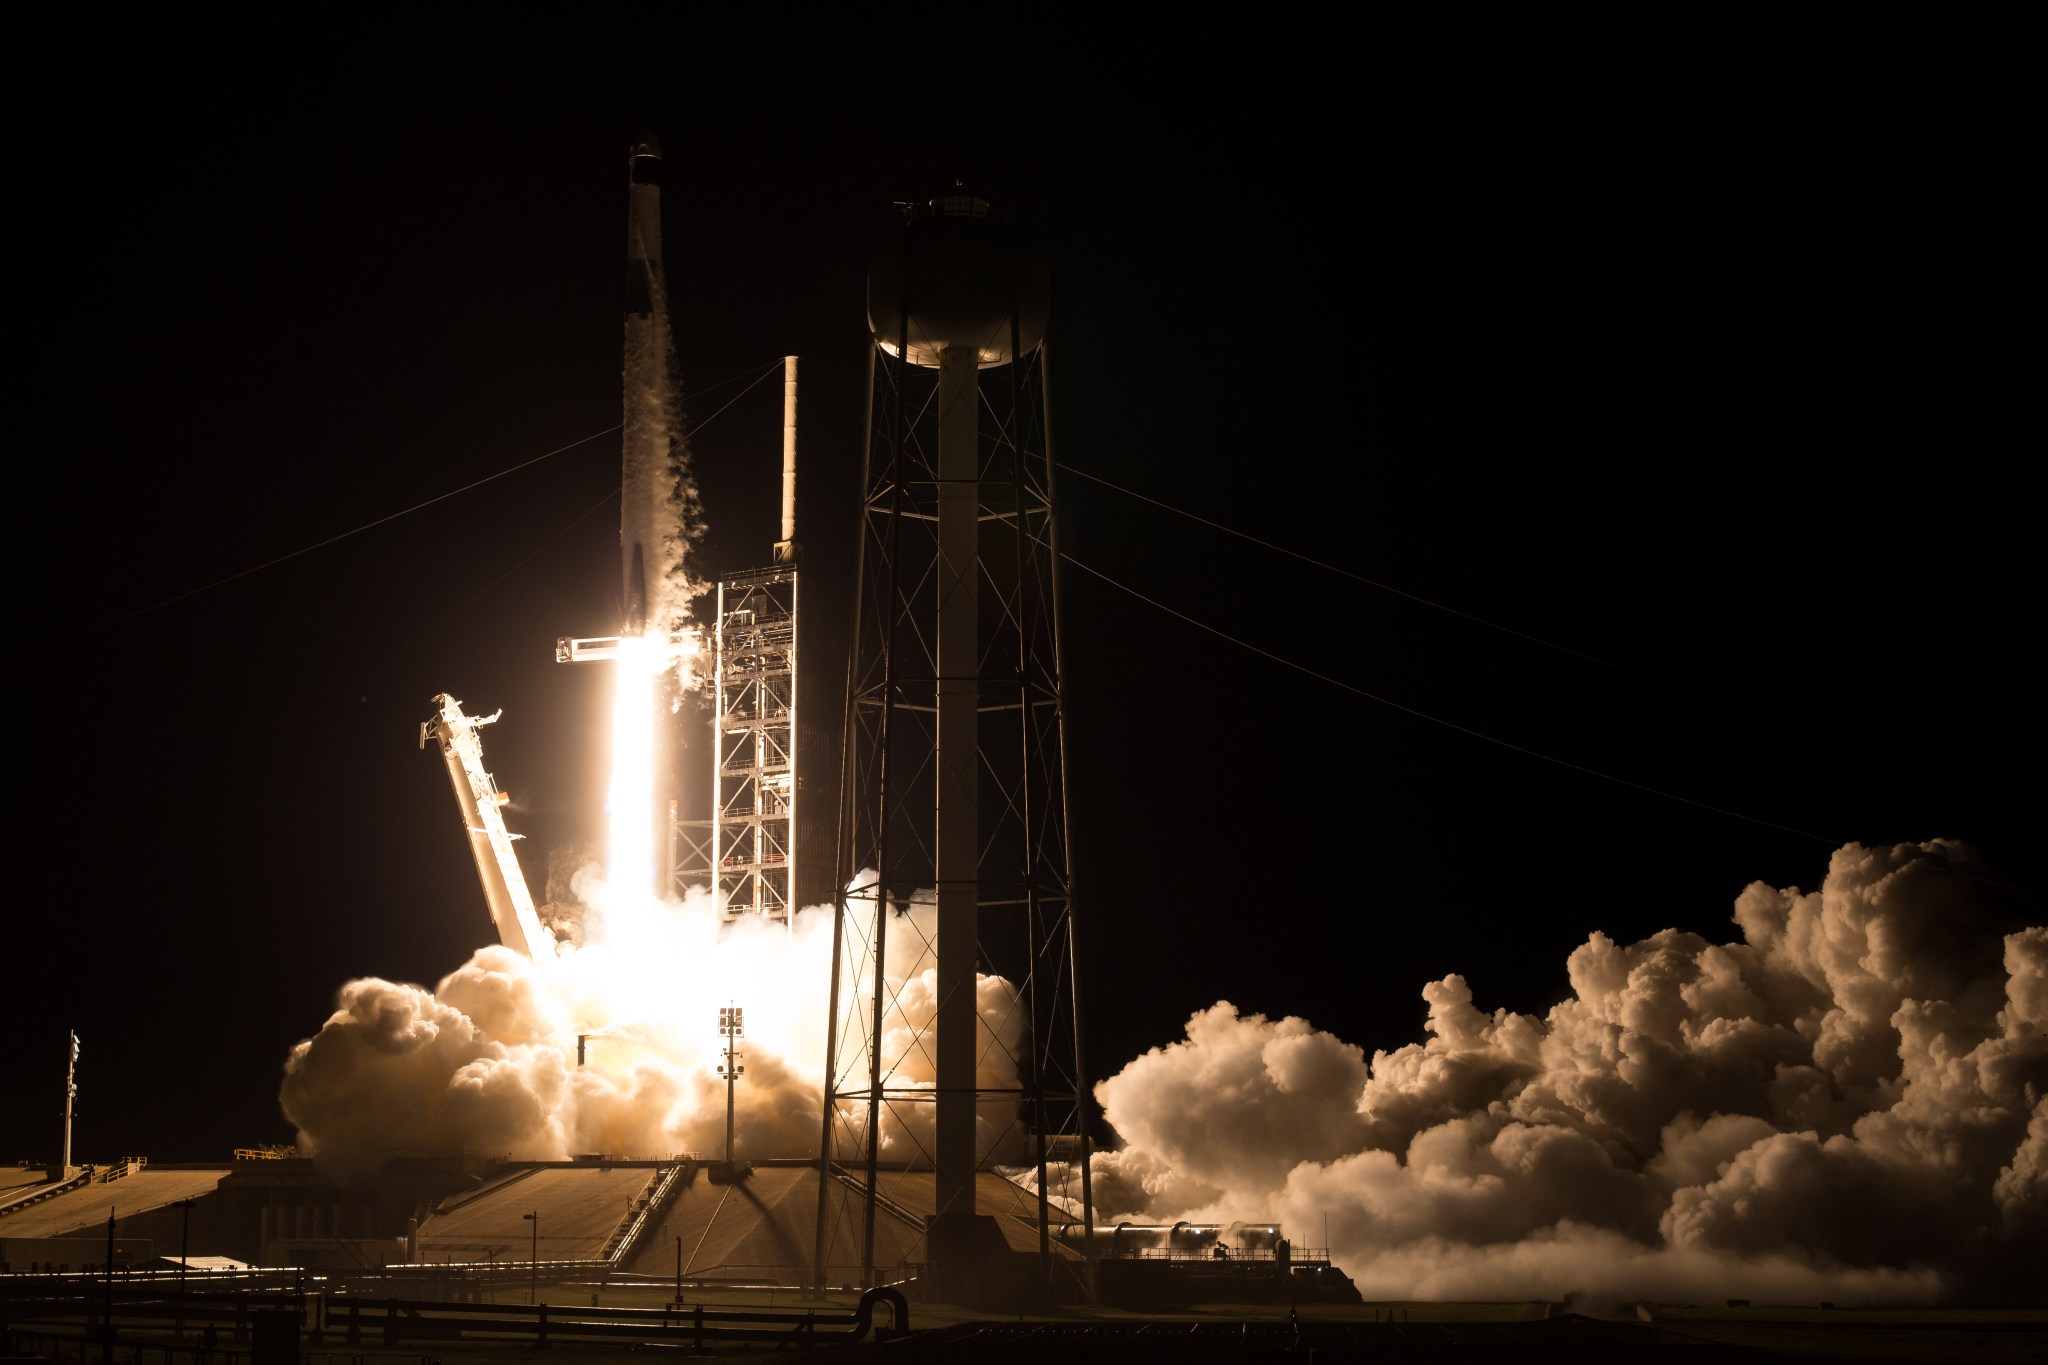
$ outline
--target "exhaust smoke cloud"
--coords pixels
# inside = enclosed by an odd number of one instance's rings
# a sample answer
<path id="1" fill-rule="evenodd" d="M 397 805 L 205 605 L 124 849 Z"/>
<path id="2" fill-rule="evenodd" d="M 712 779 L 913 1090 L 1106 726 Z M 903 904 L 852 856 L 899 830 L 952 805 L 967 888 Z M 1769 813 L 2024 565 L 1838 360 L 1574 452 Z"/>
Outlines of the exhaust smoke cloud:
<path id="1" fill-rule="evenodd" d="M 392 1156 L 469 1150 L 544 1161 L 588 1152 L 636 1158 L 723 1156 L 726 1098 L 717 1010 L 732 1003 L 745 1009 L 744 1075 L 735 1091 L 736 1158 L 815 1157 L 818 1141 L 833 926 L 830 906 L 802 910 L 790 928 L 750 918 L 727 923 L 708 893 L 694 893 L 680 903 L 618 892 L 592 867 L 576 881 L 586 906 L 581 939 L 536 962 L 502 945 L 483 948 L 431 989 L 369 977 L 349 982 L 319 1034 L 297 1045 L 287 1059 L 281 1101 L 303 1151 L 341 1179 L 372 1177 Z M 909 945 L 929 943 L 934 912 L 927 896 L 902 907 L 909 923 L 889 961 L 883 1052 L 891 1086 L 929 1089 L 936 1083 L 931 1048 L 937 993 L 931 955 Z M 1020 1025 L 1014 987 L 1000 976 L 980 980 L 982 1086 L 1013 1088 Z M 886 1112 L 879 1137 L 884 1160 L 911 1160 L 932 1148 L 933 1106 L 899 1105 Z M 1015 1117 L 988 1109 L 981 1150 L 1003 1150 Z"/>
<path id="2" fill-rule="evenodd" d="M 2023 925 L 2018 904 L 1966 846 L 1941 840 L 1886 848 L 1843 847 L 1816 891 L 1752 884 L 1735 901 L 1733 942 L 1668 929 L 1628 945 L 1596 932 L 1567 959 L 1570 996 L 1542 1016 L 1484 1007 L 1457 974 L 1425 985 L 1426 1038 L 1369 1054 L 1298 1017 L 1266 1018 L 1221 1001 L 1188 1019 L 1184 1037 L 1135 1059 L 1095 1091 L 1123 1147 L 1094 1157 L 1097 1224 L 1279 1220 L 1304 1247 L 1323 1240 L 1368 1298 L 1565 1298 L 1909 1303 L 2041 1300 L 2030 1274 L 2048 1255 L 2048 927 Z M 370 978 L 347 984 L 331 1019 L 289 1056 L 281 1101 L 306 1151 L 339 1176 L 369 1175 L 394 1153 L 464 1147 L 521 1158 L 722 1152 L 724 1108 L 716 1008 L 746 1006 L 745 1077 L 736 1094 L 740 1157 L 815 1154 L 833 924 L 826 906 L 800 912 L 792 928 L 724 919 L 707 895 L 676 903 L 613 895 L 594 868 L 578 884 L 590 908 L 582 940 L 537 963 L 499 946 L 482 949 L 432 990 Z M 882 1042 L 895 1085 L 931 1084 L 932 963 L 905 950 L 888 964 L 894 1002 Z M 995 977 L 982 981 L 983 1086 L 1014 1085 L 1014 988 Z M 931 1106 L 902 1106 L 884 1115 L 883 1160 L 930 1151 Z M 986 1115 L 982 1149 L 1002 1148 L 1014 1115 Z M 923 898 L 905 908 L 922 930 L 896 942 L 929 940 L 931 905 Z M 1076 1189 L 1073 1172 L 1054 1169 L 1055 1191 Z"/>
<path id="3" fill-rule="evenodd" d="M 1427 1038 L 1371 1056 L 1298 1018 L 1268 1019 L 1222 1002 L 1193 1016 L 1182 1040 L 1150 1051 L 1096 1088 L 1107 1119 L 1127 1145 L 1094 1160 L 1098 1223 L 1280 1219 L 1304 1246 L 1327 1229 L 1334 1256 L 1369 1298 L 1721 1299 L 1907 1303 L 1954 1299 L 2040 1300 L 2035 1274 L 2048 1257 L 2048 928 L 2021 926 L 2016 900 L 1965 846 L 1937 841 L 1889 848 L 1842 847 L 1816 892 L 1751 884 L 1734 903 L 1739 939 L 1723 944 L 1673 929 L 1627 945 L 1596 933 L 1568 958 L 1570 997 L 1541 1017 L 1482 1008 L 1457 974 L 1426 985 Z"/>

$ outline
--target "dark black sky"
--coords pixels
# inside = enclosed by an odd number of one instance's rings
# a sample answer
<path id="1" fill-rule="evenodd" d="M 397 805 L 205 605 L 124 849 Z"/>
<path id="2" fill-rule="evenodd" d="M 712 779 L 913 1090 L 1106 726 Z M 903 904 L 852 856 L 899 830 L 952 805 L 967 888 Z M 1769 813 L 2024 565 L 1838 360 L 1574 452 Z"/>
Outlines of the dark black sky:
<path id="1" fill-rule="evenodd" d="M 1068 464 L 1377 581 L 1633 671 L 1605 667 L 1299 564 L 1070 477 L 1063 486 L 1065 547 L 1135 589 L 1308 669 L 1508 743 L 1748 817 L 1737 820 L 1470 738 L 1246 653 L 1073 572 L 1065 612 L 1089 1065 L 1105 1075 L 1215 1000 L 1309 1019 L 1371 1049 L 1418 1037 L 1425 980 L 1463 971 L 1482 1005 L 1540 1010 L 1564 994 L 1563 955 L 1595 928 L 1629 939 L 1671 924 L 1720 937 L 1745 883 L 1817 884 L 1834 840 L 1969 839 L 2019 886 L 2041 887 L 2038 558 L 2024 321 L 2039 314 L 2016 69 L 1941 36 L 1633 39 L 1419 51 L 1325 19 L 1269 31 L 1155 33 L 1146 43 L 1020 24 L 937 41 L 927 15 L 882 31 L 850 18 L 684 19 L 607 31 L 347 32 L 245 61 L 248 37 L 160 19 L 94 37 L 92 61 L 38 76 L 16 138 L 14 806 L 0 1158 L 55 1155 L 66 1028 L 84 1035 L 79 1156 L 202 1159 L 291 1135 L 274 1102 L 281 1060 L 353 975 L 431 981 L 458 964 L 488 928 L 439 764 L 413 747 L 434 692 L 507 713 L 488 751 L 534 853 L 596 834 L 600 680 L 552 663 L 553 637 L 608 629 L 615 558 L 615 437 L 220 587 L 200 590 L 616 423 L 624 149 L 643 123 L 668 147 L 667 244 L 681 367 L 697 420 L 780 353 L 804 357 L 801 520 L 810 611 L 843 602 L 859 451 L 865 263 L 902 201 L 964 176 L 1013 206 L 1052 260 L 1056 446 Z M 696 438 L 714 569 L 757 563 L 773 536 L 777 399 L 771 382 Z"/>

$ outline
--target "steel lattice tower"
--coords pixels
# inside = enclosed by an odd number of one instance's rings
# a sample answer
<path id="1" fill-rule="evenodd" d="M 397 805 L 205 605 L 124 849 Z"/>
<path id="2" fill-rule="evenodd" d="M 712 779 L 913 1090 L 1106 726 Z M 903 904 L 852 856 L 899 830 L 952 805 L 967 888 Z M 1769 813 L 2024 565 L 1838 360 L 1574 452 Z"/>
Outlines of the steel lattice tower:
<path id="1" fill-rule="evenodd" d="M 692 883 L 708 883 L 717 891 L 726 920 L 752 915 L 789 925 L 797 908 L 798 770 L 797 659 L 798 550 L 794 530 L 796 441 L 797 357 L 784 357 L 781 537 L 773 547 L 774 567 L 736 573 L 717 582 L 713 631 L 712 814 L 709 820 L 682 821 L 670 802 L 669 845 L 670 885 L 678 896 Z"/>
<path id="2" fill-rule="evenodd" d="M 795 907 L 793 892 L 797 791 L 796 690 L 797 571 L 789 566 L 728 577 L 717 584 L 717 604 L 712 859 L 726 918 L 755 915 L 788 924 Z"/>
<path id="3" fill-rule="evenodd" d="M 884 1170 L 931 1170 L 935 1205 L 920 1254 L 942 1287 L 971 1285 L 990 1227 L 976 1225 L 976 1173 L 1036 1169 L 1041 1284 L 1051 1284 L 1051 1224 L 1091 1218 L 1066 799 L 1052 460 L 1047 417 L 1044 268 L 1014 248 L 981 199 L 957 194 L 909 211 L 902 239 L 882 252 L 870 277 L 871 356 L 855 620 L 846 708 L 837 866 L 838 901 L 821 1159 L 818 1277 L 827 1278 L 827 1249 L 859 1238 L 862 1283 L 876 1283 L 874 1220 Z M 1047 1164 L 1065 1161 L 1078 1177 L 1049 1192 Z"/>

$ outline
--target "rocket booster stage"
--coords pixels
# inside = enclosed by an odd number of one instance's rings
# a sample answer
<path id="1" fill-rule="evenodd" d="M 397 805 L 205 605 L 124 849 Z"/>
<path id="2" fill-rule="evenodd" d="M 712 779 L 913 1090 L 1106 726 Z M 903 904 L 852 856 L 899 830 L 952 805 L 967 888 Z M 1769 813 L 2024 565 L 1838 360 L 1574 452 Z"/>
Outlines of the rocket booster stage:
<path id="1" fill-rule="evenodd" d="M 668 504 L 673 492 L 672 442 L 677 436 L 677 408 L 661 246 L 660 184 L 661 149 L 652 133 L 643 133 L 629 153 L 629 198 L 624 329 L 624 385 L 621 538 L 623 634 L 645 634 L 655 610 L 650 592 L 662 579 L 681 546 L 664 543 L 677 538 Z"/>

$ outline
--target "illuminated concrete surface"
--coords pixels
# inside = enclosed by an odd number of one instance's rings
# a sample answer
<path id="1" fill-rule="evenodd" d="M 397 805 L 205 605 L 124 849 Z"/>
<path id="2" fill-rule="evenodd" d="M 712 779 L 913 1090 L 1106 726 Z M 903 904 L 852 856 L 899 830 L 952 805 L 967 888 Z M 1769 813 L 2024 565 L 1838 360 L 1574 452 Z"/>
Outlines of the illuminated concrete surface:
<path id="1" fill-rule="evenodd" d="M 423 1262 L 486 1261 L 498 1257 L 524 1261 L 533 1253 L 535 1232 L 525 1215 L 539 1212 L 538 1260 L 597 1260 L 662 1168 L 650 1164 L 527 1168 L 494 1181 L 475 1193 L 446 1199 L 418 1228 L 418 1259 Z"/>
<path id="2" fill-rule="evenodd" d="M 109 1182 L 94 1182 L 30 1206 L 0 1214 L 0 1238 L 15 1239 L 57 1237 L 80 1234 L 104 1226 L 111 1208 L 121 1222 L 187 1198 L 197 1198 L 211 1193 L 231 1172 L 225 1167 L 197 1169 L 146 1168 Z"/>
<path id="3" fill-rule="evenodd" d="M 0 1167 L 0 1204 L 31 1191 L 28 1188 L 45 1182 L 45 1171 L 39 1167 Z"/>

